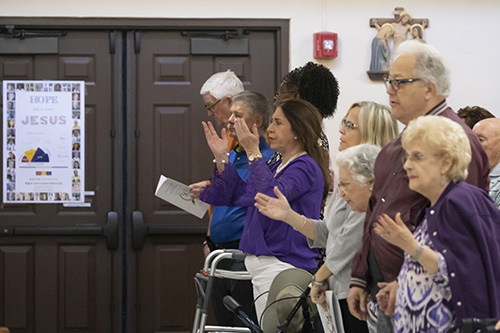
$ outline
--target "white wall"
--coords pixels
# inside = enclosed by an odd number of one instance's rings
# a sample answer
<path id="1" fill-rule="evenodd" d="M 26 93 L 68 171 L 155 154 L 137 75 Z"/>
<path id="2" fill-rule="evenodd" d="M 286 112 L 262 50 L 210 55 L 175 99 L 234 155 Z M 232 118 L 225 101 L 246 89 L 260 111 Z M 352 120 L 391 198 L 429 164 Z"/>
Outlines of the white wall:
<path id="1" fill-rule="evenodd" d="M 312 60 L 312 33 L 325 30 L 336 32 L 339 36 L 339 57 L 333 60 L 318 61 L 331 69 L 340 82 L 341 93 L 336 118 L 326 123 L 326 132 L 330 139 L 333 153 L 336 149 L 338 138 L 338 122 L 352 102 L 362 100 L 372 100 L 382 103 L 388 102 L 383 84 L 370 81 L 365 73 L 369 66 L 371 41 L 377 31 L 369 26 L 370 17 L 393 17 L 394 7 L 403 7 L 415 18 L 428 18 L 430 26 L 425 32 L 424 38 L 442 52 L 452 71 L 452 91 L 447 101 L 455 110 L 465 105 L 481 105 L 500 118 L 500 19 L 500 0 L 422 0 L 418 1 L 362 0 L 214 0 L 210 1 L 194 0 L 147 0 L 143 1 L 129 0 L 87 0 L 83 1 L 67 0 L 0 0 L 0 16 L 40 16 L 117 17 L 212 18 L 290 18 L 290 67 L 294 68 Z"/>

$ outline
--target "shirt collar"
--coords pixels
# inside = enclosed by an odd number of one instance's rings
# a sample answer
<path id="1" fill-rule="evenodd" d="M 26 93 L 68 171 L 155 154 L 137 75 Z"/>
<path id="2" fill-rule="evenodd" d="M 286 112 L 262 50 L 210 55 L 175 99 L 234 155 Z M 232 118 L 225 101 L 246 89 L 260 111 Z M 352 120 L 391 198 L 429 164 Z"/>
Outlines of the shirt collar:
<path id="1" fill-rule="evenodd" d="M 443 101 L 439 103 L 429 111 L 426 115 L 438 115 L 442 113 L 448 106 L 447 105 L 446 99 L 443 100 Z"/>
<path id="2" fill-rule="evenodd" d="M 500 163 L 498 163 L 492 170 L 490 173 L 490 176 L 500 176 Z"/>

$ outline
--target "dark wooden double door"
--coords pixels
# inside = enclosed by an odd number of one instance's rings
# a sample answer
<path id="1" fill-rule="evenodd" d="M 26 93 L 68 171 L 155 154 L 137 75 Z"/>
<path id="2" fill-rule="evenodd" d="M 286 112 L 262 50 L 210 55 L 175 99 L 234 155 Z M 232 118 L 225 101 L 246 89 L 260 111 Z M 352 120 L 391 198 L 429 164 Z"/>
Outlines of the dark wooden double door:
<path id="1" fill-rule="evenodd" d="M 200 220 L 156 198 L 154 192 L 160 173 L 187 184 L 210 177 L 212 169 L 211 160 L 200 123 L 207 118 L 199 92 L 204 81 L 215 72 L 231 69 L 241 78 L 247 89 L 261 92 L 271 99 L 278 83 L 288 66 L 288 21 L 120 20 L 99 20 L 0 18 L 0 80 L 84 80 L 86 88 L 85 107 L 86 200 L 90 207 L 64 207 L 58 204 L 0 204 L 0 325 L 8 326 L 12 332 L 190 332 L 195 308 L 194 274 L 202 267 L 201 243 L 206 232 L 207 218 Z M 205 44 L 193 55 L 193 43 L 196 38 L 213 39 L 213 45 L 228 45 L 227 51 L 213 52 Z M 2 192 L 7 187 L 2 180 Z"/>

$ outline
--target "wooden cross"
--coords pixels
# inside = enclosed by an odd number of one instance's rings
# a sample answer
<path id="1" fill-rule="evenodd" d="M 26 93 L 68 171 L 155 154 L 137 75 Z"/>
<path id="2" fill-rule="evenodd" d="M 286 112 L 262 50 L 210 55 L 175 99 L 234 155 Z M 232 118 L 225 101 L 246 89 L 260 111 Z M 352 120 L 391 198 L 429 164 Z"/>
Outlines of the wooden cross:
<path id="1" fill-rule="evenodd" d="M 403 7 L 396 7 L 394 11 L 394 18 L 371 18 L 370 21 L 370 27 L 375 28 L 374 19 L 381 26 L 385 23 L 394 23 L 398 21 L 402 12 L 406 12 Z M 425 28 L 429 27 L 429 20 L 424 18 L 412 18 L 408 23 L 411 25 L 416 24 L 420 24 Z"/>

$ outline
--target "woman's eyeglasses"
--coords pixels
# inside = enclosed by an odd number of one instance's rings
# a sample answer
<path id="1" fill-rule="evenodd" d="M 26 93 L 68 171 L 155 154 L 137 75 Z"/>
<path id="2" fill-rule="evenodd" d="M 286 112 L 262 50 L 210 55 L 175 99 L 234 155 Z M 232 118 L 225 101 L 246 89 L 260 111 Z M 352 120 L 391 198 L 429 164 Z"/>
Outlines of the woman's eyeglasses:
<path id="1" fill-rule="evenodd" d="M 345 128 L 351 130 L 357 129 L 358 127 L 359 126 L 350 121 L 343 118 L 341 124 L 341 128 Z"/>

